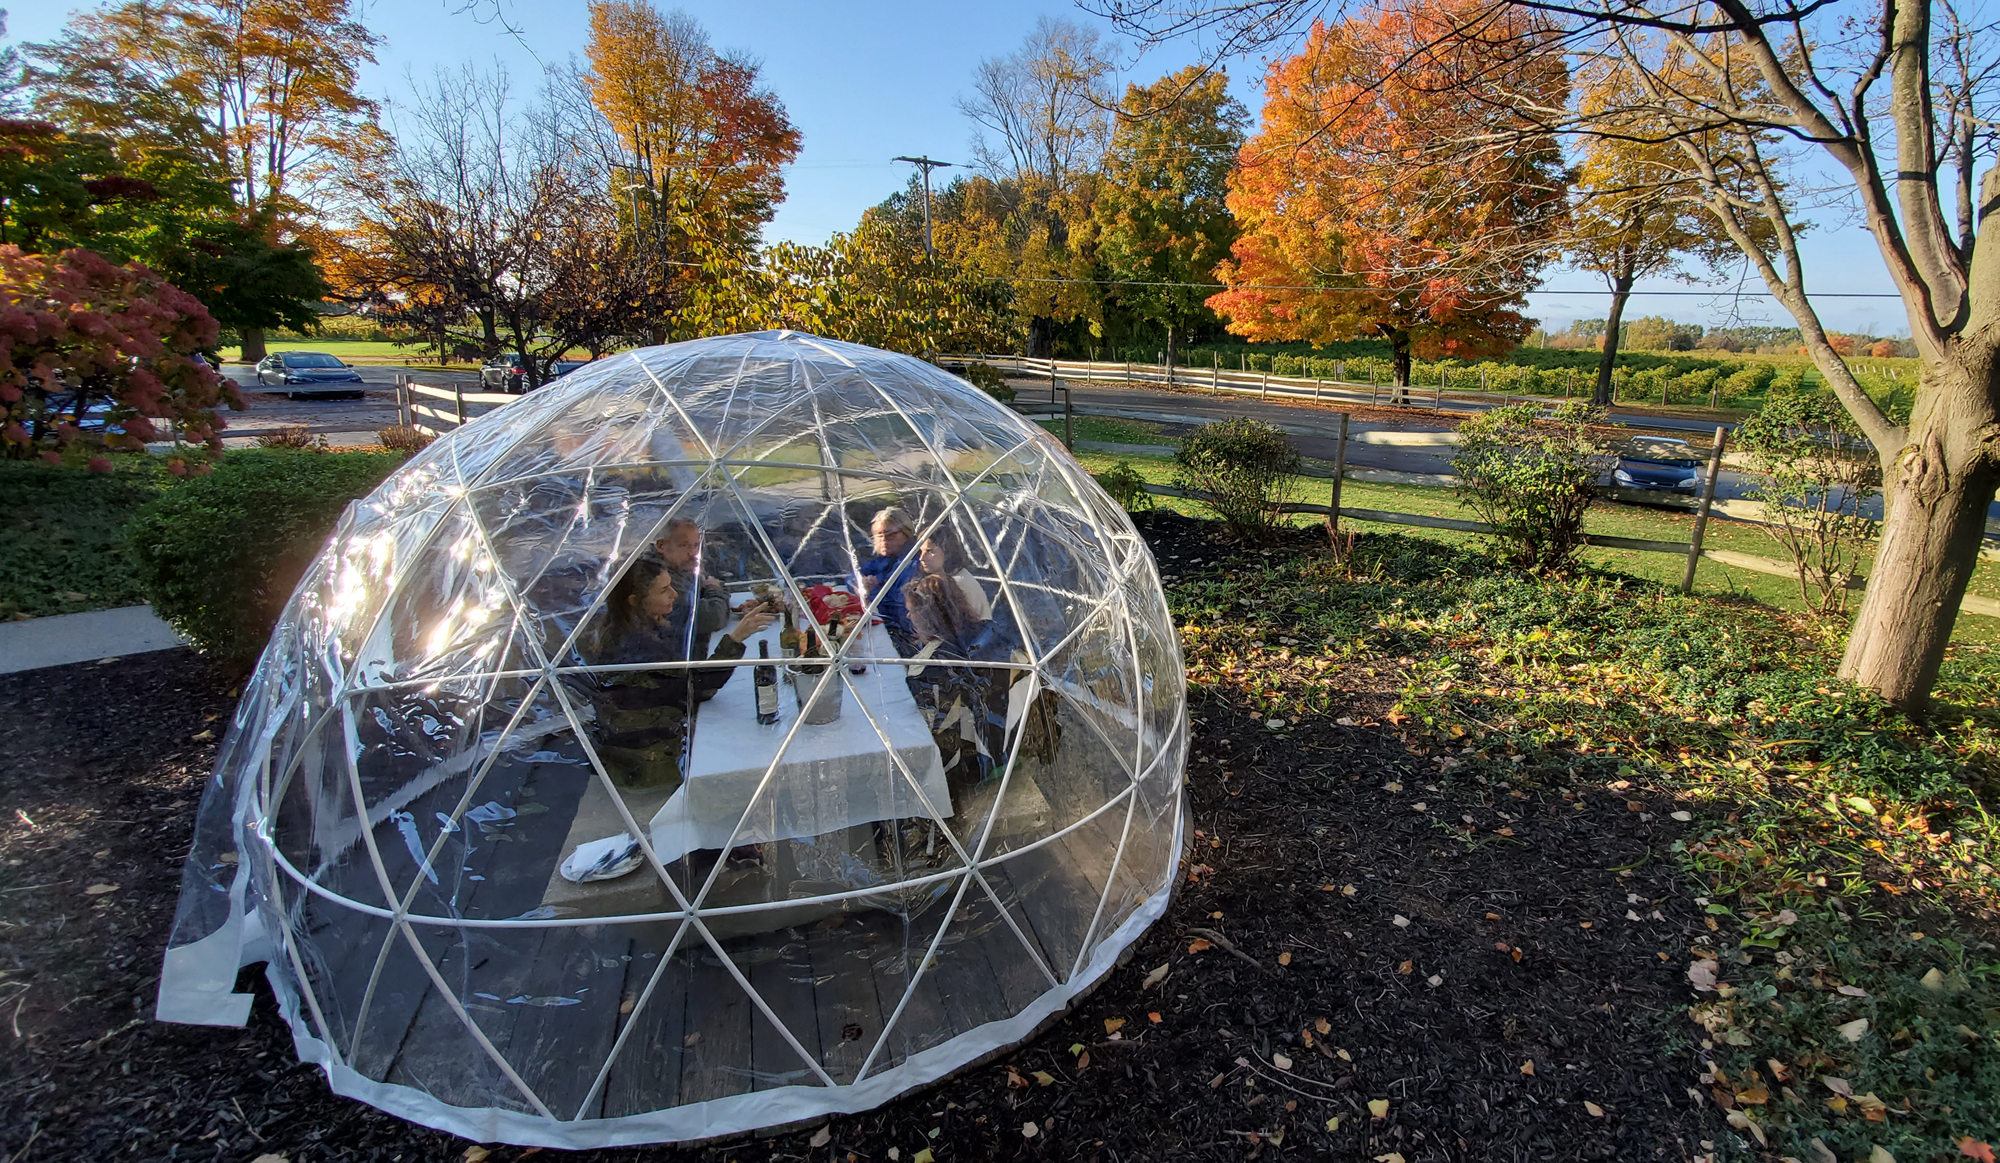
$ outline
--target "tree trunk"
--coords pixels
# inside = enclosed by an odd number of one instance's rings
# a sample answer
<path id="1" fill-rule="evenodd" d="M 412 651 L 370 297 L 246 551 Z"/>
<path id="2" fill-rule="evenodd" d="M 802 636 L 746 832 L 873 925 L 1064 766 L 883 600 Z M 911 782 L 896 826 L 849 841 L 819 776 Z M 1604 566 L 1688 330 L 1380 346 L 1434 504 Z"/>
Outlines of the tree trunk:
<path id="1" fill-rule="evenodd" d="M 1047 358 L 1053 356 L 1053 337 L 1055 322 L 1051 317 L 1035 316 L 1030 318 L 1027 341 L 1027 356 L 1034 358 Z"/>
<path id="2" fill-rule="evenodd" d="M 1988 508 L 2000 483 L 2000 461 L 1992 450 L 2000 444 L 2000 386 L 1993 382 L 2000 369 L 1989 352 L 1982 368 L 1933 364 L 1924 370 L 1939 388 L 1921 397 L 1903 448 L 1884 454 L 1886 516 L 1876 560 L 1841 666 L 1841 676 L 1878 692 L 1888 703 L 1909 712 L 1920 712 L 1934 683 L 1969 580 L 1977 564 Z"/>
<path id="3" fill-rule="evenodd" d="M 264 359 L 268 353 L 264 328 L 245 327 L 240 330 L 242 339 L 240 357 L 243 362 L 256 363 Z"/>
<path id="4" fill-rule="evenodd" d="M 1392 372 L 1395 390 L 1392 399 L 1393 404 L 1406 404 L 1408 400 L 1412 369 L 1411 343 L 1408 331 L 1390 330 L 1385 333 L 1392 346 Z"/>
<path id="5" fill-rule="evenodd" d="M 1600 360 L 1592 402 L 1599 407 L 1610 407 L 1613 402 L 1613 376 L 1618 351 L 1622 316 L 1635 280 L 1629 269 L 1621 272 L 1614 278 L 1612 288 L 1613 293 L 1606 325 L 1606 336 Z"/>

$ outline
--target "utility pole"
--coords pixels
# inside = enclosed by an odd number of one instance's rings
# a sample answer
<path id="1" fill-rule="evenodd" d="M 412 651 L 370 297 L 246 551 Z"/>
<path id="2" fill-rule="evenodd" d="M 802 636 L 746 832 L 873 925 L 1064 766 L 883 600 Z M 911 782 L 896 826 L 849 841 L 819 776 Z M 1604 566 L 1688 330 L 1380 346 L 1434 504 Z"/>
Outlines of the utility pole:
<path id="1" fill-rule="evenodd" d="M 934 252 L 932 240 L 930 171 L 935 168 L 951 168 L 957 164 L 934 160 L 924 156 L 900 156 L 891 160 L 910 163 L 919 167 L 922 171 L 924 192 L 924 242 L 927 259 L 934 259 Z"/>

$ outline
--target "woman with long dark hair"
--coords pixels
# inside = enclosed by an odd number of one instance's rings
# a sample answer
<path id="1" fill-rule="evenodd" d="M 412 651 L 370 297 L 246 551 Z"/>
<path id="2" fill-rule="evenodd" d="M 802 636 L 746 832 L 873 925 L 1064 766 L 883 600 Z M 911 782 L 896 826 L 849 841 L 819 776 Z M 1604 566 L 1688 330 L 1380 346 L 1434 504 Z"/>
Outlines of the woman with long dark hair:
<path id="1" fill-rule="evenodd" d="M 601 677 L 593 739 L 597 753 L 614 779 L 625 786 L 678 788 L 683 779 L 681 760 L 687 721 L 698 705 L 724 686 L 739 667 L 716 666 L 611 672 Z M 587 655 L 594 665 L 634 665 L 663 662 L 735 660 L 744 656 L 744 641 L 770 625 L 775 615 L 761 603 L 745 607 L 738 622 L 708 653 L 704 641 L 687 648 L 690 627 L 671 624 L 680 599 L 665 561 L 648 554 L 634 562 L 610 593 Z"/>

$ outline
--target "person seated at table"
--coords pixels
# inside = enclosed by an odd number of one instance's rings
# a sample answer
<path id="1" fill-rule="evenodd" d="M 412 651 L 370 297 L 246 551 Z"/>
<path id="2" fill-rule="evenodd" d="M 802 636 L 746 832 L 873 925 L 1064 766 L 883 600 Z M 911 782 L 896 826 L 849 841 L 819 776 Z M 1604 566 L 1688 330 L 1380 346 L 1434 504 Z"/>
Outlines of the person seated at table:
<path id="1" fill-rule="evenodd" d="M 1011 661 L 1018 640 L 1009 632 L 1011 618 L 979 618 L 955 576 L 927 572 L 910 583 L 905 593 L 917 654 L 929 660 L 921 673 L 912 673 L 908 680 L 918 705 L 928 711 L 953 798 L 990 776 L 995 762 L 1004 756 L 1006 716 L 1011 681 L 1024 672 L 968 664 Z"/>
<path id="2" fill-rule="evenodd" d="M 702 573 L 701 564 L 704 537 L 702 528 L 690 518 L 678 517 L 669 521 L 665 535 L 654 542 L 655 551 L 668 568 L 672 584 L 682 604 L 668 623 L 680 630 L 692 626 L 696 639 L 703 643 L 726 624 L 729 610 L 727 593 L 712 573 Z"/>
<path id="3" fill-rule="evenodd" d="M 899 649 L 906 654 L 912 635 L 904 597 L 905 588 L 918 572 L 906 564 L 915 530 L 909 516 L 900 508 L 890 507 L 877 512 L 871 524 L 875 556 L 859 564 L 859 580 L 865 600 L 878 602 L 874 613 L 889 630 Z"/>
<path id="4" fill-rule="evenodd" d="M 984 622 L 992 616 L 992 604 L 983 587 L 968 569 L 962 548 L 957 538 L 945 526 L 939 526 L 924 537 L 919 546 L 918 565 L 923 575 L 943 577 L 955 583 L 963 594 L 968 611 L 979 621 Z"/>
<path id="5" fill-rule="evenodd" d="M 608 771 L 621 786 L 677 789 L 683 781 L 681 760 L 686 724 L 698 706 L 727 684 L 740 666 L 614 672 L 600 677 L 593 742 Z M 746 605 L 736 626 L 708 653 L 699 642 L 692 652 L 687 647 L 687 627 L 673 623 L 675 616 L 688 617 L 667 562 L 648 553 L 636 561 L 613 588 L 587 654 L 593 665 L 635 665 L 660 662 L 731 660 L 744 657 L 746 640 L 771 625 L 775 615 L 763 604 Z"/>

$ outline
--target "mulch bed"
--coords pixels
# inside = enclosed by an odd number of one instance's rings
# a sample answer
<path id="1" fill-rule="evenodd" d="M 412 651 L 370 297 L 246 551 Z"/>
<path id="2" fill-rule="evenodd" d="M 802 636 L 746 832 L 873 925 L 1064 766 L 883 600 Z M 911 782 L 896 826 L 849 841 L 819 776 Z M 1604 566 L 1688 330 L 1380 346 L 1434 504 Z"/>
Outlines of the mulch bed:
<path id="1" fill-rule="evenodd" d="M 1102 1160 L 1305 1158 L 1440 1160 L 1687 1159 L 1734 1136 L 1689 1090 L 1700 1070 L 1684 977 L 1690 937 L 1706 929 L 1667 851 L 1679 831 L 1669 804 L 1546 778 L 1532 791 L 1446 779 L 1380 720 L 1393 700 L 1393 680 L 1355 667 L 1332 675 L 1348 695 L 1340 713 L 1274 730 L 1233 699 L 1199 697 L 1191 772 L 1192 854 L 1176 903 L 1120 970 L 1053 1030 L 1005 1058 L 878 1110 L 812 1130 L 701 1149 L 701 1158 L 855 1160 L 1051 1159 Z M 462 1158 L 467 1144 L 331 1095 L 317 1069 L 300 1066 L 259 973 L 252 1022 L 242 1031 L 152 1023 L 156 977 L 199 793 L 234 695 L 228 680 L 185 651 L 0 677 L 0 782 L 8 807 L 0 847 L 0 1133 L 0 1160 L 171 1159 L 405 1160 Z M 1168 580 L 1227 567 L 1233 555 L 1200 523 L 1160 513 L 1144 521 Z M 657 1149 L 595 1152 L 589 1158 L 667 1157 Z M 530 1153 L 496 1147 L 494 1161 Z"/>

